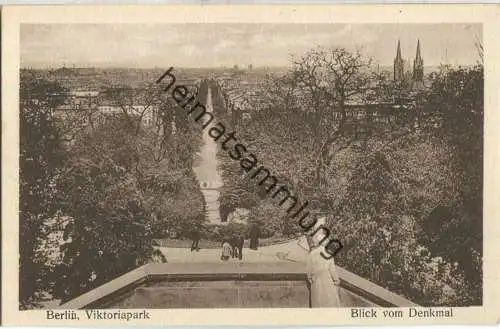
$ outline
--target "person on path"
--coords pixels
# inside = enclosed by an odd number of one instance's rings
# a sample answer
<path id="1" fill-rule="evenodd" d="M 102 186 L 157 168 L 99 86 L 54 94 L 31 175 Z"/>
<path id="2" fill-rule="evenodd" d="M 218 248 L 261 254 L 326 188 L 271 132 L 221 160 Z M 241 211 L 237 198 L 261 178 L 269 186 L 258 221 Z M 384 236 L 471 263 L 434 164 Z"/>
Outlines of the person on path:
<path id="1" fill-rule="evenodd" d="M 243 233 L 240 232 L 233 235 L 231 240 L 231 244 L 233 252 L 232 254 L 233 258 L 237 258 L 236 257 L 240 260 L 242 260 L 242 253 L 244 242 L 244 237 Z"/>
<path id="2" fill-rule="evenodd" d="M 231 246 L 231 257 L 234 258 L 238 257 L 238 250 L 237 246 L 238 242 L 237 241 L 237 236 L 235 232 L 234 234 L 232 234 L 229 242 Z"/>
<path id="3" fill-rule="evenodd" d="M 250 249 L 255 250 L 259 249 L 258 248 L 259 239 L 260 235 L 260 228 L 258 224 L 259 223 L 253 223 L 250 229 Z"/>
<path id="4" fill-rule="evenodd" d="M 198 226 L 194 226 L 191 232 L 191 236 L 192 242 L 191 251 L 195 251 L 194 250 L 198 251 L 200 250 L 199 246 L 200 236 L 200 230 Z"/>
<path id="5" fill-rule="evenodd" d="M 167 259 L 166 258 L 163 254 L 159 249 L 154 249 L 151 256 L 151 262 L 154 263 L 167 263 Z"/>
<path id="6" fill-rule="evenodd" d="M 222 244 L 222 249 L 221 260 L 226 261 L 231 257 L 232 252 L 232 248 L 230 244 L 227 240 L 224 240 Z"/>
<path id="7" fill-rule="evenodd" d="M 240 232 L 238 236 L 238 246 L 237 244 L 238 250 L 238 256 L 239 260 L 242 260 L 243 255 L 242 254 L 244 243 L 245 238 L 243 233 Z"/>

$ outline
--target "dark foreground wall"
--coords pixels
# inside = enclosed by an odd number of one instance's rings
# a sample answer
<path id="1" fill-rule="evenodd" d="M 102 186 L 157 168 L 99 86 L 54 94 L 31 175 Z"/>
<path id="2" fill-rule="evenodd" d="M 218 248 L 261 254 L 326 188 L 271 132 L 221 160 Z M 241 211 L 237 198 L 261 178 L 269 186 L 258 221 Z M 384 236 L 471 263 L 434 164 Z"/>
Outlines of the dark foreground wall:
<path id="1" fill-rule="evenodd" d="M 121 299 L 104 306 L 108 308 L 157 308 L 161 309 L 168 308 L 261 308 L 284 307 L 289 308 L 302 307 L 309 308 L 309 290 L 306 281 L 195 281 L 173 282 L 165 281 L 143 287 L 137 288 Z"/>

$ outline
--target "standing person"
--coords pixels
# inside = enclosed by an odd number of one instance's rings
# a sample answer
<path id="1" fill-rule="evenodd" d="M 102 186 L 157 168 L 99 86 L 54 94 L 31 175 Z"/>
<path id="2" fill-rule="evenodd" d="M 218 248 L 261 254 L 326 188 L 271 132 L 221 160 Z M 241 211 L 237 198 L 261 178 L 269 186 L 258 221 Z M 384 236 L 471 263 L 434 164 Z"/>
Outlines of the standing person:
<path id="1" fill-rule="evenodd" d="M 240 260 L 242 260 L 242 253 L 244 242 L 244 234 L 240 232 L 234 234 L 231 238 L 231 243 L 233 254 L 232 253 L 233 258 L 237 258 L 236 257 Z"/>
<path id="2" fill-rule="evenodd" d="M 222 244 L 222 247 L 221 260 L 225 261 L 229 260 L 230 257 L 232 253 L 232 248 L 230 244 L 227 240 L 224 240 Z"/>
<path id="3" fill-rule="evenodd" d="M 192 251 L 194 250 L 199 251 L 200 230 L 198 226 L 194 226 L 191 232 L 192 243 L 191 250 Z"/>
<path id="4" fill-rule="evenodd" d="M 260 228 L 258 224 L 259 223 L 253 223 L 250 230 L 250 249 L 255 250 L 259 249 L 258 248 L 258 240 L 260 236 Z"/>
<path id="5" fill-rule="evenodd" d="M 239 260 L 242 260 L 242 254 L 244 243 L 244 234 L 240 232 L 237 236 L 237 240 L 238 256 Z"/>
<path id="6" fill-rule="evenodd" d="M 238 235 L 237 233 L 233 233 L 229 242 L 231 246 L 232 250 L 231 256 L 234 258 L 239 257 L 238 242 Z"/>

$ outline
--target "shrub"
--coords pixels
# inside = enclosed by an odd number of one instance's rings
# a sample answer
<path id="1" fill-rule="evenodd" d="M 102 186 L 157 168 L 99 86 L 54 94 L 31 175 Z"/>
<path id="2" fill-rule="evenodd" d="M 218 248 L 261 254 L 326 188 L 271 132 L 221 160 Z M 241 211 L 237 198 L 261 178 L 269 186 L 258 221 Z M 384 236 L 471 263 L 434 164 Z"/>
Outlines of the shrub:
<path id="1" fill-rule="evenodd" d="M 226 238 L 228 238 L 236 234 L 243 234 L 247 239 L 248 235 L 248 230 L 246 224 L 234 223 L 229 223 L 225 225 L 223 224 L 208 225 L 204 227 L 202 233 L 202 237 L 208 240 L 215 241 L 221 241 Z"/>

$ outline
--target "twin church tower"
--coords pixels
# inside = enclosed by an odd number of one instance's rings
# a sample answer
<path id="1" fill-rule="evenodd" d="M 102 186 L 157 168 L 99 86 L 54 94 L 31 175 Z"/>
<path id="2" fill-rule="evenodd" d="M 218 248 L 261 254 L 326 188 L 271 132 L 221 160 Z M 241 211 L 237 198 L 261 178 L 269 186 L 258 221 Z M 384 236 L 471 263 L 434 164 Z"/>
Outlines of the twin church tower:
<path id="1" fill-rule="evenodd" d="M 419 89 L 424 88 L 424 83 L 423 79 L 424 75 L 424 69 L 423 60 L 421 54 L 420 46 L 420 42 L 418 39 L 417 44 L 416 56 L 413 62 L 413 71 L 411 83 L 412 85 L 412 89 Z M 394 81 L 397 83 L 402 83 L 405 79 L 404 61 L 401 54 L 400 42 L 398 39 L 397 52 L 396 56 L 394 60 Z"/>

